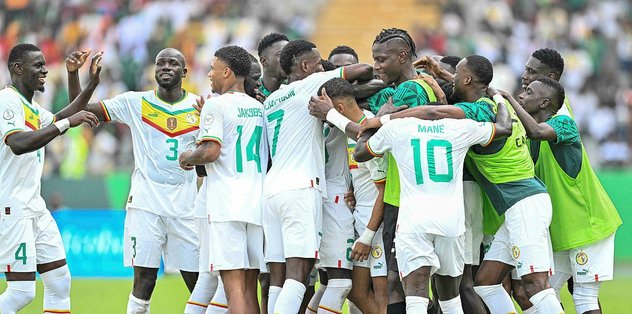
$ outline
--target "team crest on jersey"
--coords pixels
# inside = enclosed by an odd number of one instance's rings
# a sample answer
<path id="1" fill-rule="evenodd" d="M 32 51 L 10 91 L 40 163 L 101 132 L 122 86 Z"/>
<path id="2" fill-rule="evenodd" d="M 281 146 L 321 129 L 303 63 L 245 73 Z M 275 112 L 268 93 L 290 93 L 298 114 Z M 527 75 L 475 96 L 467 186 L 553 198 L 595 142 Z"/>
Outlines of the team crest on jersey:
<path id="1" fill-rule="evenodd" d="M 186 117 L 186 121 L 190 124 L 196 124 L 198 123 L 197 116 L 193 114 L 187 114 Z"/>
<path id="2" fill-rule="evenodd" d="M 211 114 L 207 114 L 204 118 L 204 127 L 208 129 L 210 127 L 214 120 L 213 116 Z"/>
<path id="3" fill-rule="evenodd" d="M 374 259 L 377 259 L 381 257 L 383 253 L 383 250 L 380 246 L 376 245 L 372 247 L 371 254 Z"/>
<path id="4" fill-rule="evenodd" d="M 518 259 L 520 255 L 520 249 L 516 246 L 514 245 L 512 248 L 512 255 L 514 259 Z"/>
<path id="5" fill-rule="evenodd" d="M 575 258 L 576 263 L 580 265 L 584 265 L 587 264 L 588 260 L 588 255 L 584 252 L 578 252 Z"/>
<path id="6" fill-rule="evenodd" d="M 6 120 L 10 120 L 14 118 L 14 114 L 12 110 L 8 109 L 6 109 L 3 114 L 3 118 Z"/>
<path id="7" fill-rule="evenodd" d="M 168 129 L 173 131 L 173 130 L 177 128 L 177 118 L 173 117 L 168 117 L 166 121 L 167 127 Z"/>

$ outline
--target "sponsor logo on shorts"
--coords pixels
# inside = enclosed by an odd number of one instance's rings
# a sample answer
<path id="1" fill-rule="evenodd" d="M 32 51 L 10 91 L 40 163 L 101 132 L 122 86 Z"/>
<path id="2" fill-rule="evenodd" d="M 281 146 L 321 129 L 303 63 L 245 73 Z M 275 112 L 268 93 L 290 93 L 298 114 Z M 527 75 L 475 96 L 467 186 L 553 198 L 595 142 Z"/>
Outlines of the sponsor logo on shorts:
<path id="1" fill-rule="evenodd" d="M 376 264 L 373 267 L 373 269 L 380 270 L 384 267 L 384 263 L 382 262 L 380 262 Z"/>
<path id="2" fill-rule="evenodd" d="M 522 269 L 523 265 L 523 263 L 522 262 L 518 262 L 516 266 L 517 269 Z"/>
<path id="3" fill-rule="evenodd" d="M 376 245 L 372 248 L 371 253 L 372 257 L 375 259 L 376 259 L 380 258 L 383 254 L 383 250 L 380 246 Z"/>
<path id="4" fill-rule="evenodd" d="M 491 247 L 491 243 L 489 244 L 484 244 L 483 249 L 484 249 L 484 253 L 488 253 Z"/>
<path id="5" fill-rule="evenodd" d="M 577 271 L 577 275 L 580 276 L 585 276 L 590 274 L 590 270 L 583 268 L 585 269 L 580 270 L 582 271 Z"/>
<path id="6" fill-rule="evenodd" d="M 512 248 L 512 254 L 513 258 L 517 260 L 520 256 L 520 251 L 519 247 L 514 245 Z"/>
<path id="7" fill-rule="evenodd" d="M 133 197 L 131 194 L 128 199 L 128 203 L 132 203 Z"/>
<path id="8" fill-rule="evenodd" d="M 579 265 L 585 265 L 588 261 L 588 255 L 584 252 L 578 252 L 575 258 L 576 263 Z"/>

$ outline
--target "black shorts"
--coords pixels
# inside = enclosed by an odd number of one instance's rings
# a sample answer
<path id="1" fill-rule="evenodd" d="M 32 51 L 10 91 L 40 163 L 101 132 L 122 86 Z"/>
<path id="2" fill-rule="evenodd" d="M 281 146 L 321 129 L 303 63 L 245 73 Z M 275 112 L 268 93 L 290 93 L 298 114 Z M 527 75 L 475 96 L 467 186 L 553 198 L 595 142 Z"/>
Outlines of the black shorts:
<path id="1" fill-rule="evenodd" d="M 383 239 L 385 251 L 385 255 L 387 266 L 387 271 L 393 271 L 398 272 L 398 268 L 397 263 L 395 257 L 395 250 L 394 241 L 398 215 L 399 207 L 398 207 L 385 203 L 383 219 Z"/>

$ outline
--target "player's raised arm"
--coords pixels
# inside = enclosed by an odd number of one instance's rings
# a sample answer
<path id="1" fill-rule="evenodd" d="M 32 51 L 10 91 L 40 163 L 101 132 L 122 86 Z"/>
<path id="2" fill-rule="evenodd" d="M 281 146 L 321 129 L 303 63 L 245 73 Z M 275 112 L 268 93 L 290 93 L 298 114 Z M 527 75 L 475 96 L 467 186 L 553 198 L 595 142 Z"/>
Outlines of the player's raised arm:
<path id="1" fill-rule="evenodd" d="M 353 155 L 353 159 L 358 162 L 365 162 L 375 157 L 381 157 L 370 151 L 369 147 L 368 147 L 367 143 L 370 137 L 374 135 L 377 131 L 377 129 L 371 129 L 364 132 L 363 133 L 358 140 Z"/>
<path id="2" fill-rule="evenodd" d="M 511 136 L 512 132 L 512 123 L 510 115 L 505 103 L 503 96 L 499 94 L 494 95 L 494 100 L 497 104 L 496 122 L 494 124 L 495 129 L 494 134 L 494 140 L 499 139 L 505 138 Z"/>
<path id="3" fill-rule="evenodd" d="M 91 53 L 91 49 L 86 50 L 72 52 L 65 60 L 66 67 L 68 76 L 68 85 L 69 101 L 74 100 L 78 96 L 81 91 L 80 81 L 78 72 L 85 62 L 87 58 Z"/>
<path id="4" fill-rule="evenodd" d="M 373 68 L 371 65 L 364 63 L 357 63 L 359 64 L 354 64 L 343 67 L 343 78 L 348 81 L 352 82 L 356 81 L 363 82 L 369 81 L 373 79 Z"/>
<path id="5" fill-rule="evenodd" d="M 380 111 L 375 118 L 367 119 L 367 122 L 361 126 L 362 133 L 369 129 L 373 129 L 381 127 L 385 123 L 393 119 L 398 119 L 410 117 L 413 117 L 426 120 L 437 120 L 446 118 L 461 119 L 466 118 L 464 110 L 456 106 L 450 105 L 442 105 L 439 103 L 429 103 L 426 105 L 407 109 L 392 113 L 387 113 L 380 116 Z M 391 106 L 393 109 L 399 108 Z M 388 103 L 387 104 L 382 107 L 386 107 Z"/>
<path id="6" fill-rule="evenodd" d="M 77 97 L 73 99 L 71 103 L 66 107 L 57 113 L 55 115 L 55 120 L 58 121 L 64 119 L 73 115 L 82 110 L 86 109 L 87 104 L 100 81 L 100 74 L 102 66 L 101 66 L 100 62 L 102 58 L 103 52 L 99 52 L 92 57 L 90 68 L 90 81 L 86 89 L 80 92 Z"/>
<path id="7" fill-rule="evenodd" d="M 355 93 L 355 97 L 358 99 L 362 99 L 373 95 L 383 89 L 388 87 L 389 85 L 385 84 L 382 80 L 377 79 L 373 79 L 365 83 L 355 84 L 353 86 Z"/>

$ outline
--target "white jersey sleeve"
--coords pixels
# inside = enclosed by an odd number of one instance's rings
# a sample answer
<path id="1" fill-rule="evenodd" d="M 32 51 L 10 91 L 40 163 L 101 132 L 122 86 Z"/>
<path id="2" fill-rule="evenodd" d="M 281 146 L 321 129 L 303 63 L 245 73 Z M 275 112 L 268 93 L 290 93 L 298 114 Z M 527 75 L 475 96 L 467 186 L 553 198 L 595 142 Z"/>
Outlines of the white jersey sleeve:
<path id="1" fill-rule="evenodd" d="M 384 153 L 392 150 L 393 140 L 396 136 L 397 131 L 396 126 L 401 123 L 402 119 L 398 119 L 390 122 L 388 124 L 384 125 L 372 136 L 369 139 L 366 143 L 366 145 L 370 153 L 375 157 L 382 157 Z"/>
<path id="2" fill-rule="evenodd" d="M 39 109 L 40 113 L 40 120 L 41 128 L 42 128 L 46 127 L 55 122 L 55 116 L 54 114 L 38 105 L 37 105 Z"/>
<path id="3" fill-rule="evenodd" d="M 472 145 L 479 144 L 483 146 L 487 146 L 492 142 L 495 132 L 495 127 L 493 123 L 487 122 L 477 122 L 473 120 L 467 119 L 463 119 L 461 122 L 464 129 L 464 133 L 462 138 L 463 142 L 470 146 Z"/>
<path id="4" fill-rule="evenodd" d="M 138 97 L 136 97 L 134 92 L 127 92 L 122 94 L 106 100 L 101 101 L 100 103 L 105 114 L 106 118 L 106 122 L 115 121 L 123 123 L 128 124 L 132 121 L 132 113 L 131 109 L 133 106 L 133 102 L 137 101 Z"/>
<path id="5" fill-rule="evenodd" d="M 221 145 L 223 143 L 224 135 L 224 117 L 222 107 L 211 99 L 209 99 L 207 104 L 203 108 L 201 114 L 201 118 L 199 138 L 199 142 L 210 141 L 214 141 Z"/>
<path id="6" fill-rule="evenodd" d="M 371 179 L 376 183 L 381 183 L 385 182 L 386 178 L 386 174 L 388 169 L 388 162 L 385 158 L 381 157 L 377 157 L 365 162 L 365 164 L 370 173 Z"/>

